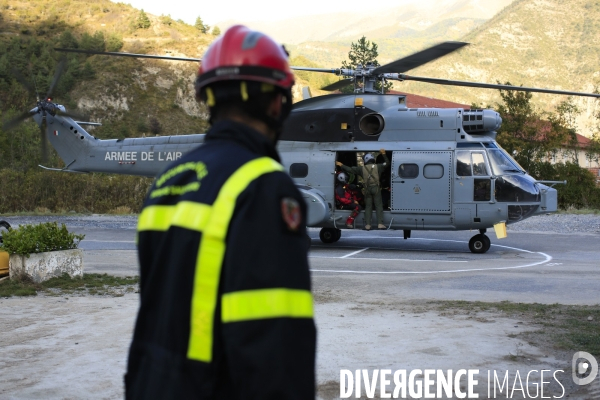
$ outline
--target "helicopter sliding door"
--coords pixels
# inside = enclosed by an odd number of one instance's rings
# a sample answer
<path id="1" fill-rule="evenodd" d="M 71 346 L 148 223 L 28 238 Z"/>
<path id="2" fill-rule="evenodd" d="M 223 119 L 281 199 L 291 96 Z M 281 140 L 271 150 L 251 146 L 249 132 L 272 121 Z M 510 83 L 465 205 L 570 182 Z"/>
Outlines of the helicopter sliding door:
<path id="1" fill-rule="evenodd" d="M 391 211 L 397 213 L 421 213 L 444 214 L 451 212 L 451 186 L 452 166 L 452 153 L 448 151 L 394 151 L 392 161 Z"/>

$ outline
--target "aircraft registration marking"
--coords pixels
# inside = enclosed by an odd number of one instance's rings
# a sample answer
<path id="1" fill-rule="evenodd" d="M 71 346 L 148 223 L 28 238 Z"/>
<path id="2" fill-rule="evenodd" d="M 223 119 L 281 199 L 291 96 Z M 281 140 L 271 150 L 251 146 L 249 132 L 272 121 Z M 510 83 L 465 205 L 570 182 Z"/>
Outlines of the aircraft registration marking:
<path id="1" fill-rule="evenodd" d="M 105 154 L 105 161 L 161 161 L 170 162 L 181 158 L 183 153 L 179 151 L 156 151 L 158 152 L 150 151 L 151 152 L 143 151 L 107 151 Z"/>

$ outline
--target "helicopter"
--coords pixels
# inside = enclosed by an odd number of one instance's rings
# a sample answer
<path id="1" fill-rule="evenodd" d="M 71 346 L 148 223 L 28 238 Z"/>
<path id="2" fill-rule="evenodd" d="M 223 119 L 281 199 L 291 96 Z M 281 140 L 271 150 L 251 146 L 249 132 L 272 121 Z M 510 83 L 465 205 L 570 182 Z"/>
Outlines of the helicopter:
<path id="1" fill-rule="evenodd" d="M 444 42 L 382 66 L 372 64 L 358 65 L 355 69 L 290 67 L 297 70 L 336 74 L 340 80 L 321 89 L 331 91 L 354 84 L 354 93 L 311 97 L 309 90 L 303 90 L 303 100 L 295 103 L 283 129 L 278 145 L 283 164 L 307 202 L 307 227 L 321 227 L 319 237 L 323 243 L 334 243 L 341 238 L 343 229 L 351 229 L 344 224 L 351 211 L 338 209 L 335 201 L 336 161 L 348 166 L 361 166 L 364 154 L 376 155 L 382 147 L 391 160 L 384 173 L 389 190 L 383 214 L 384 225 L 389 229 L 402 230 L 404 239 L 410 238 L 412 230 L 477 230 L 468 245 L 472 253 L 486 253 L 492 242 L 485 232 L 493 227 L 498 238 L 506 237 L 506 226 L 532 216 L 557 211 L 557 191 L 552 186 L 563 181 L 544 181 L 533 179 L 496 141 L 496 132 L 503 122 L 498 112 L 490 109 L 444 108 L 408 108 L 406 95 L 382 93 L 387 81 L 415 80 L 435 84 L 594 97 L 599 98 L 600 94 L 410 76 L 405 72 L 467 46 L 465 42 Z M 53 102 L 50 95 L 64 68 L 61 61 L 46 97 L 38 101 L 35 107 L 4 125 L 5 129 L 11 128 L 31 116 L 39 126 L 43 141 L 48 140 L 66 165 L 62 169 L 43 167 L 48 170 L 77 173 L 100 172 L 155 177 L 170 163 L 204 141 L 204 134 L 101 140 L 88 133 L 83 127 L 99 123 L 81 121 L 77 115 L 68 113 L 62 105 Z M 202 59 L 139 54 L 91 51 L 79 49 L 55 49 L 56 51 L 156 59 L 200 62 Z M 364 229 L 364 211 L 363 218 L 354 219 L 352 229 Z"/>

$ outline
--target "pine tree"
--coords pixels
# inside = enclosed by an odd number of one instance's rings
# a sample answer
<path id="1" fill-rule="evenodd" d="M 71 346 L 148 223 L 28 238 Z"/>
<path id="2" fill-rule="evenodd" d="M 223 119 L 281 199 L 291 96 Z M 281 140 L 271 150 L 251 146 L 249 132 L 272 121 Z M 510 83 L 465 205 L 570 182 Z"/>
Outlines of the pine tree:
<path id="1" fill-rule="evenodd" d="M 358 65 L 362 65 L 363 67 L 369 63 L 374 66 L 380 66 L 379 62 L 377 61 L 378 53 L 378 46 L 376 43 L 368 41 L 364 35 L 357 43 L 351 43 L 351 49 L 348 54 L 349 61 L 342 61 L 342 68 L 347 69 L 356 69 Z M 351 93 L 354 89 L 350 86 L 341 90 L 343 93 Z M 384 88 L 386 93 L 392 87 L 392 83 L 386 82 Z M 379 82 L 375 84 L 375 89 L 380 90 L 381 86 Z"/>
<path id="2" fill-rule="evenodd" d="M 215 26 L 212 31 L 212 35 L 215 36 L 219 36 L 221 33 L 220 28 L 217 26 Z"/>
<path id="3" fill-rule="evenodd" d="M 368 41 L 364 35 L 357 43 L 351 43 L 351 49 L 348 54 L 349 62 L 343 61 L 342 64 L 342 68 L 351 69 L 355 69 L 359 64 L 363 66 L 370 62 L 376 66 L 380 66 L 376 59 L 378 56 L 378 46 L 376 43 Z"/>
<path id="4" fill-rule="evenodd" d="M 194 26 L 203 33 L 206 34 L 209 30 L 209 25 L 204 24 L 203 21 L 199 15 L 197 18 Z"/>
<path id="5" fill-rule="evenodd" d="M 162 129 L 162 127 L 158 120 L 154 117 L 151 117 L 149 120 L 149 129 L 152 134 L 157 135 L 161 133 Z"/>
<path id="6" fill-rule="evenodd" d="M 151 26 L 151 22 L 146 14 L 143 9 L 141 9 L 136 21 L 136 28 L 145 29 L 149 28 Z"/>

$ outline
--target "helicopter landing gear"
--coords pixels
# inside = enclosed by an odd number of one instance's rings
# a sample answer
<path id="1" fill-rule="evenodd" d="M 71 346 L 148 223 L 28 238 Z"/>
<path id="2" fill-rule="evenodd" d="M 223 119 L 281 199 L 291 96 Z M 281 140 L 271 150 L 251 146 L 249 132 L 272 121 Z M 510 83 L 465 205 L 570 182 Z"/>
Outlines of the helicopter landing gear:
<path id="1" fill-rule="evenodd" d="M 490 241 L 489 237 L 484 234 L 479 234 L 472 237 L 469 242 L 469 247 L 470 251 L 477 254 L 481 254 L 486 253 L 489 249 L 491 245 L 491 241 Z"/>
<path id="2" fill-rule="evenodd" d="M 320 231 L 319 235 L 320 239 L 323 243 L 333 243 L 338 241 L 341 237 L 341 231 L 340 229 L 330 228 L 322 228 Z"/>

